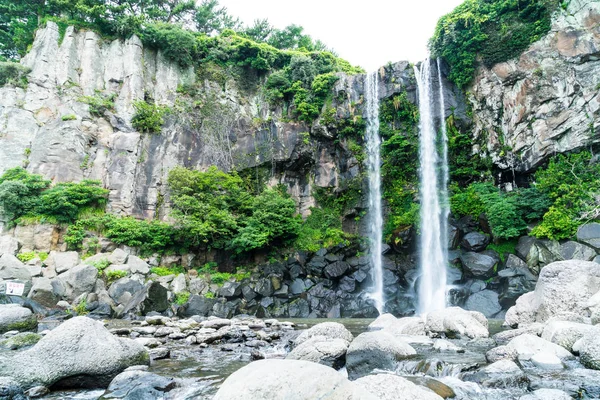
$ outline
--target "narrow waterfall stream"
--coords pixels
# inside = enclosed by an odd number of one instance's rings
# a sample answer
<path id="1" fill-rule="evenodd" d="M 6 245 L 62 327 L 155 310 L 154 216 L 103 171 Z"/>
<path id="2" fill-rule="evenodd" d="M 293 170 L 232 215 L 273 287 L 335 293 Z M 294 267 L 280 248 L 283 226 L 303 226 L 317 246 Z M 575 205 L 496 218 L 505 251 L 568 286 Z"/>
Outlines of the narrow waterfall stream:
<path id="1" fill-rule="evenodd" d="M 383 311 L 384 304 L 383 281 L 382 256 L 382 239 L 383 223 L 381 199 L 381 193 L 380 150 L 381 140 L 379 134 L 379 111 L 378 88 L 378 72 L 366 74 L 365 83 L 366 115 L 367 128 L 366 129 L 366 141 L 368 157 L 369 203 L 369 237 L 371 244 L 371 257 L 373 286 L 371 292 L 371 297 L 375 302 L 375 306 L 381 315 Z"/>
<path id="2" fill-rule="evenodd" d="M 445 126 L 443 117 L 444 111 L 443 90 L 439 68 L 435 81 L 431 60 L 425 60 L 420 67 L 415 66 L 415 76 L 417 81 L 420 118 L 419 126 L 420 140 L 420 190 L 421 204 L 420 217 L 421 221 L 420 228 L 420 276 L 418 288 L 418 313 L 423 314 L 446 307 L 447 245 L 447 219 L 448 215 L 447 198 L 448 167 L 447 162 L 447 143 Z M 437 102 L 435 96 L 436 90 L 440 94 Z M 438 127 L 436 122 L 440 122 Z"/>

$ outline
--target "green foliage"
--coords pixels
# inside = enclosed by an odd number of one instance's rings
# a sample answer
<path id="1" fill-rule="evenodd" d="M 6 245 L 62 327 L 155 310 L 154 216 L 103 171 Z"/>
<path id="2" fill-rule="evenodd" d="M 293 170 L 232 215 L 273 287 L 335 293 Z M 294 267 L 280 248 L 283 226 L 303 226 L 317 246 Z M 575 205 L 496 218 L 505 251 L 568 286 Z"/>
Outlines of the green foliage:
<path id="1" fill-rule="evenodd" d="M 49 253 L 43 252 L 39 252 L 38 254 L 38 258 L 43 262 L 45 262 L 49 255 L 47 254 Z"/>
<path id="2" fill-rule="evenodd" d="M 149 133 L 160 133 L 162 127 L 164 123 L 164 116 L 171 111 L 169 107 L 154 104 L 150 104 L 145 101 L 137 101 L 133 103 L 135 109 L 135 113 L 131 120 L 133 127 L 140 132 Z"/>
<path id="3" fill-rule="evenodd" d="M 511 240 L 497 241 L 497 243 L 490 243 L 487 247 L 488 250 L 493 250 L 497 252 L 501 258 L 502 262 L 506 262 L 506 254 L 516 254 L 516 246 L 518 242 L 515 238 Z"/>
<path id="4" fill-rule="evenodd" d="M 82 316 L 88 314 L 87 305 L 86 299 L 84 298 L 74 307 L 74 311 L 78 314 L 76 315 Z"/>
<path id="5" fill-rule="evenodd" d="M 62 121 L 68 121 L 75 120 L 77 119 L 76 115 L 72 114 L 66 114 L 68 115 L 63 115 L 61 118 Z"/>
<path id="6" fill-rule="evenodd" d="M 462 185 L 466 185 L 471 182 L 475 181 L 484 180 L 489 177 L 492 166 L 491 159 L 483 159 L 478 155 L 472 153 L 473 145 L 470 132 L 462 132 L 456 125 L 454 115 L 450 115 L 446 121 L 448 144 L 448 156 L 451 181 Z"/>
<path id="7" fill-rule="evenodd" d="M 536 171 L 535 178 L 537 183 L 536 189 L 547 196 L 552 205 L 544 215 L 542 223 L 532 230 L 532 234 L 538 237 L 546 237 L 557 240 L 572 237 L 575 233 L 578 226 L 588 218 L 597 218 L 595 211 L 598 206 L 597 201 L 598 189 L 600 185 L 600 164 L 591 162 L 592 154 L 586 150 L 581 152 L 564 155 L 559 155 L 551 159 L 547 167 Z M 540 215 L 544 208 L 537 204 L 532 212 L 536 215 Z"/>
<path id="8" fill-rule="evenodd" d="M 203 296 L 208 299 L 212 299 L 215 298 L 215 294 L 211 292 L 208 292 Z"/>
<path id="9" fill-rule="evenodd" d="M 107 259 L 103 259 L 91 263 L 91 265 L 97 269 L 101 272 L 105 270 L 107 267 L 111 265 L 111 262 Z"/>
<path id="10" fill-rule="evenodd" d="M 92 96 L 83 96 L 78 98 L 78 101 L 89 105 L 89 112 L 94 116 L 98 117 L 102 117 L 106 111 L 114 111 L 114 99 L 116 98 L 116 94 L 104 95 L 98 92 Z"/>
<path id="11" fill-rule="evenodd" d="M 123 278 L 127 276 L 127 271 L 121 270 L 106 270 L 105 269 L 104 274 L 108 283 L 111 283 L 119 279 Z"/>
<path id="12" fill-rule="evenodd" d="M 30 71 L 30 69 L 19 64 L 14 62 L 0 62 L 0 87 L 7 85 L 9 85 L 23 88 L 27 87 L 28 81 L 27 76 Z"/>
<path id="13" fill-rule="evenodd" d="M 451 70 L 449 77 L 459 87 L 464 88 L 473 78 L 479 59 L 488 66 L 516 57 L 530 44 L 538 40 L 551 29 L 551 13 L 558 8 L 558 0 L 467 0 L 449 14 L 439 20 L 433 37 L 430 42 L 430 48 L 434 57 L 442 57 L 449 63 Z"/>
<path id="14" fill-rule="evenodd" d="M 166 58 L 176 63 L 183 68 L 194 65 L 194 60 L 197 56 L 197 46 L 196 35 L 192 32 L 181 27 L 181 26 L 168 23 L 158 22 L 157 23 L 149 24 L 140 32 L 140 38 L 145 46 L 150 48 L 159 49 Z"/>
<path id="15" fill-rule="evenodd" d="M 181 292 L 175 294 L 175 301 L 174 299 L 175 304 L 180 305 L 180 306 L 186 304 L 191 294 L 188 292 Z"/>
<path id="16" fill-rule="evenodd" d="M 35 252 L 31 251 L 29 252 L 25 252 L 17 254 L 17 257 L 21 262 L 26 263 L 29 261 L 33 260 L 37 256 Z"/>
<path id="17" fill-rule="evenodd" d="M 153 273 L 159 276 L 179 275 L 180 274 L 185 273 L 184 267 L 176 265 L 175 266 L 169 267 L 160 266 L 158 267 L 154 267 L 150 269 L 151 273 Z"/>

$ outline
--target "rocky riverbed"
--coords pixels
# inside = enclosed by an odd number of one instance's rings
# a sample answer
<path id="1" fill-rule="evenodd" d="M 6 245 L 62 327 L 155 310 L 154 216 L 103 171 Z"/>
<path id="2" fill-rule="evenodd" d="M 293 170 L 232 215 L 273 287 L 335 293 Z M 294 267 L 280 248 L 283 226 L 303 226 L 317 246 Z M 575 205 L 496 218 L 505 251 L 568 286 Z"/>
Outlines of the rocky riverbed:
<path id="1" fill-rule="evenodd" d="M 292 320 L 263 319 L 241 315 L 230 319 L 211 316 L 169 317 L 155 313 L 132 320 L 109 320 L 102 322 L 83 316 L 67 318 L 56 316 L 38 320 L 29 308 L 14 304 L 0 306 L 0 329 L 3 333 L 0 357 L 1 393 L 8 399 L 44 398 L 59 399 L 313 399 L 330 392 L 337 399 L 543 399 L 600 398 L 600 328 L 597 317 L 600 305 L 600 264 L 582 261 L 562 261 L 544 267 L 534 291 L 520 297 L 516 305 L 507 312 L 506 320 L 488 320 L 482 313 L 453 307 L 431 313 L 426 316 L 398 318 L 386 313 L 375 320 Z"/>

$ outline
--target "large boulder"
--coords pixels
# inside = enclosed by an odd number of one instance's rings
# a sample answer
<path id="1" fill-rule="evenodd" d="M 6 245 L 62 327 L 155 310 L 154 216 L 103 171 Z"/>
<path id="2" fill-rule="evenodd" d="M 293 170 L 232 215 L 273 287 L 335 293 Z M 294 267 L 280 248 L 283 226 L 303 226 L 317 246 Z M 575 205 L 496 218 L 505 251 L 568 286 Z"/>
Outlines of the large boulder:
<path id="1" fill-rule="evenodd" d="M 535 354 L 549 354 L 555 356 L 561 360 L 571 359 L 574 358 L 572 354 L 564 348 L 532 334 L 523 334 L 509 341 L 507 345 L 491 349 L 486 355 L 489 361 L 495 362 L 501 359 L 517 360 L 530 360 Z"/>
<path id="2" fill-rule="evenodd" d="M 38 278 L 33 278 L 33 285 L 27 297 L 46 307 L 53 308 L 60 300 L 60 296 L 56 293 L 54 288 L 50 279 L 43 277 Z"/>
<path id="3" fill-rule="evenodd" d="M 179 314 L 184 317 L 201 316 L 209 316 L 217 300 L 212 298 L 207 298 L 203 296 L 195 295 L 191 295 L 186 304 L 179 308 L 178 313 Z"/>
<path id="4" fill-rule="evenodd" d="M 149 282 L 140 290 L 133 294 L 120 313 L 120 315 L 124 315 L 131 313 L 145 315 L 151 312 L 164 312 L 169 308 L 168 295 L 168 290 L 157 281 Z"/>
<path id="5" fill-rule="evenodd" d="M 375 369 L 388 370 L 395 370 L 398 361 L 414 356 L 417 352 L 408 344 L 398 339 L 389 333 L 382 331 L 364 332 L 356 337 L 347 350 L 346 359 L 346 366 L 349 378 L 353 380 L 369 374 Z"/>
<path id="6" fill-rule="evenodd" d="M 403 377 L 391 374 L 379 374 L 375 375 L 371 375 L 360 378 L 353 382 L 381 400 L 442 400 L 443 398 L 437 394 L 422 387 L 416 385 Z"/>
<path id="7" fill-rule="evenodd" d="M 505 307 L 513 306 L 518 298 L 524 294 L 533 291 L 538 278 L 530 272 L 526 263 L 516 256 L 510 253 L 506 259 L 505 268 L 498 272 L 498 276 L 501 278 L 502 287 L 501 288 L 500 303 Z"/>
<path id="8" fill-rule="evenodd" d="M 341 369 L 345 364 L 345 356 L 350 343 L 343 339 L 338 338 L 332 339 L 328 339 L 321 336 L 314 336 L 296 347 L 287 355 L 286 359 L 295 360 L 301 360 L 319 363 L 335 369 Z"/>
<path id="9" fill-rule="evenodd" d="M 86 317 L 74 317 L 51 331 L 33 347 L 15 355 L 0 358 L 0 374 L 14 379 L 25 388 L 41 385 L 48 387 L 78 387 L 95 388 L 106 387 L 115 376 L 131 365 L 148 365 L 149 355 L 143 346 L 132 340 L 120 338 L 111 334 L 101 323 Z"/>
<path id="10" fill-rule="evenodd" d="M 74 251 L 67 252 L 63 252 L 51 251 L 46 261 L 47 266 L 55 269 L 56 273 L 60 274 L 80 264 L 80 258 L 78 253 Z"/>
<path id="11" fill-rule="evenodd" d="M 594 326 L 586 324 L 568 321 L 552 320 L 544 327 L 541 337 L 546 340 L 563 347 L 568 351 L 572 351 L 573 345 L 588 332 L 594 330 Z"/>
<path id="12" fill-rule="evenodd" d="M 497 268 L 498 262 L 494 257 L 485 254 L 472 252 L 461 253 L 460 258 L 464 272 L 469 276 L 476 278 L 485 279 L 491 278 L 495 273 L 495 269 Z"/>
<path id="13" fill-rule="evenodd" d="M 129 267 L 129 269 L 132 274 L 136 274 L 137 273 L 145 275 L 149 273 L 150 271 L 150 266 L 144 261 L 140 258 L 136 256 L 132 255 L 130 255 L 127 259 L 127 264 Z"/>
<path id="14" fill-rule="evenodd" d="M 14 255 L 7 253 L 0 255 L 0 280 L 8 280 L 12 279 L 19 280 L 31 280 L 31 274 L 28 268 L 17 258 Z"/>
<path id="15" fill-rule="evenodd" d="M 111 381 L 109 386 L 102 399 L 153 400 L 165 399 L 165 394 L 173 391 L 177 386 L 175 379 L 163 377 L 146 371 L 135 369 L 123 371 Z"/>
<path id="16" fill-rule="evenodd" d="M 350 331 L 345 328 L 345 326 L 340 323 L 334 322 L 323 322 L 325 323 L 320 323 L 302 332 L 293 342 L 294 346 L 298 346 L 309 339 L 315 337 L 320 337 L 331 340 L 334 339 L 342 339 L 350 343 L 355 338 Z"/>
<path id="17" fill-rule="evenodd" d="M 562 260 L 560 244 L 556 241 L 542 239 L 538 239 L 528 236 L 522 236 L 519 240 L 515 250 L 518 256 L 526 262 L 530 270 L 533 274 L 538 275 L 541 269 L 545 266 L 556 261 Z"/>
<path id="18" fill-rule="evenodd" d="M 600 223 L 589 223 L 579 227 L 577 233 L 577 241 L 585 243 L 594 248 L 600 250 Z"/>
<path id="19" fill-rule="evenodd" d="M 521 324 L 528 324 L 534 322 L 544 322 L 552 317 L 563 318 L 570 316 L 589 316 L 588 300 L 600 290 L 600 264 L 586 261 L 571 260 L 555 262 L 544 267 L 541 272 L 534 292 L 525 294 L 518 299 L 515 306 L 510 308 L 506 315 L 506 325 L 515 326 Z"/>
<path id="20" fill-rule="evenodd" d="M 561 255 L 564 260 L 576 260 L 591 261 L 597 256 L 596 251 L 592 248 L 583 244 L 573 241 L 569 241 L 561 245 Z"/>
<path id="21" fill-rule="evenodd" d="M 133 296 L 144 289 L 144 285 L 138 281 L 130 278 L 124 277 L 116 281 L 109 287 L 108 292 L 109 296 L 117 303 L 121 304 L 125 304 L 129 302 Z"/>
<path id="22" fill-rule="evenodd" d="M 213 400 L 311 400 L 316 399 L 339 400 L 374 400 L 379 399 L 350 381 L 333 369 L 319 364 L 305 361 L 268 359 L 252 362 L 230 375 L 221 386 Z"/>
<path id="23" fill-rule="evenodd" d="M 490 242 L 490 238 L 489 235 L 484 234 L 477 232 L 468 232 L 463 238 L 460 244 L 462 248 L 470 252 L 477 252 L 485 250 L 485 249 Z"/>
<path id="24" fill-rule="evenodd" d="M 17 330 L 18 331 L 27 331 L 36 329 L 37 325 L 37 319 L 30 309 L 21 306 L 17 304 L 2 304 L 0 307 L 0 334 L 5 332 Z"/>
<path id="25" fill-rule="evenodd" d="M 489 336 L 488 325 L 486 317 L 482 313 L 475 311 L 471 311 L 465 310 L 459 307 L 452 307 L 441 310 L 433 311 L 427 315 L 425 326 L 425 331 L 434 336 L 445 336 L 451 338 L 460 338 L 464 337 L 471 338 L 485 338 Z"/>
<path id="26" fill-rule="evenodd" d="M 501 306 L 498 299 L 499 298 L 498 294 L 494 291 L 488 289 L 470 295 L 465 304 L 465 309 L 471 311 L 477 311 L 481 312 L 484 316 L 488 318 L 492 318 L 502 310 Z"/>
<path id="27" fill-rule="evenodd" d="M 82 294 L 92 292 L 95 286 L 98 274 L 98 270 L 92 266 L 84 264 L 80 264 L 59 275 L 56 279 L 61 282 L 65 290 L 64 294 L 68 300 L 72 301 L 73 300 Z"/>
<path id="28" fill-rule="evenodd" d="M 15 256 L 17 253 L 19 249 L 19 244 L 17 239 L 11 236 L 9 236 L 3 235 L 5 236 L 0 236 L 0 254 L 9 254 Z"/>

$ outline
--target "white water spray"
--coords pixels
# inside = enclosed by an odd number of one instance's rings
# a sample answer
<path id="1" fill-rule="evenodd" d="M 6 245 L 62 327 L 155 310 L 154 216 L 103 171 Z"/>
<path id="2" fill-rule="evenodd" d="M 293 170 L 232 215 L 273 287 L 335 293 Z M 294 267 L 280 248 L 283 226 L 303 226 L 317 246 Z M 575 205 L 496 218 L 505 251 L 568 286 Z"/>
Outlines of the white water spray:
<path id="1" fill-rule="evenodd" d="M 368 157 L 369 199 L 369 221 L 370 225 L 369 236 L 371 244 L 371 258 L 373 286 L 371 291 L 370 296 L 375 302 L 375 306 L 381 315 L 383 311 L 384 302 L 383 283 L 382 254 L 382 237 L 383 223 L 381 199 L 380 147 L 381 141 L 379 134 L 379 111 L 378 88 L 378 73 L 366 74 L 365 85 L 366 113 L 366 141 Z"/>
<path id="2" fill-rule="evenodd" d="M 436 102 L 434 96 L 432 73 L 430 60 L 425 60 L 420 68 L 414 66 L 418 87 L 420 120 L 419 124 L 420 138 L 420 158 L 421 236 L 420 247 L 421 251 L 420 266 L 421 273 L 418 290 L 419 300 L 418 310 L 420 314 L 425 314 L 435 310 L 442 309 L 446 307 L 447 245 L 447 181 L 448 177 L 447 156 L 447 143 L 445 127 L 445 122 L 441 124 L 441 139 L 438 139 L 438 132 L 436 128 Z M 438 73 L 439 106 L 440 110 L 438 116 L 443 116 L 444 110 L 442 84 Z M 442 148 L 442 158 L 438 152 L 438 147 Z"/>

